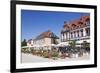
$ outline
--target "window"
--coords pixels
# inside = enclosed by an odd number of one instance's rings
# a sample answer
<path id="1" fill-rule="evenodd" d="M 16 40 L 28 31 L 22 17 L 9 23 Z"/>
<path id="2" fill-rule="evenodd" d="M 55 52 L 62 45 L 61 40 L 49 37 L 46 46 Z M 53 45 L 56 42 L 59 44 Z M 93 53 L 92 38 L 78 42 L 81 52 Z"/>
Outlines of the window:
<path id="1" fill-rule="evenodd" d="M 71 31 L 71 38 L 73 38 L 73 33 Z"/>
<path id="2" fill-rule="evenodd" d="M 79 29 L 77 32 L 77 36 L 79 37 Z"/>
<path id="3" fill-rule="evenodd" d="M 81 37 L 83 37 L 83 29 L 79 30 L 81 31 Z"/>
<path id="4" fill-rule="evenodd" d="M 67 32 L 66 31 L 66 41 L 68 37 Z"/>
<path id="5" fill-rule="evenodd" d="M 74 30 L 74 38 L 76 38 L 76 32 Z"/>
<path id="6" fill-rule="evenodd" d="M 89 36 L 90 36 L 90 28 L 86 28 L 86 35 Z"/>

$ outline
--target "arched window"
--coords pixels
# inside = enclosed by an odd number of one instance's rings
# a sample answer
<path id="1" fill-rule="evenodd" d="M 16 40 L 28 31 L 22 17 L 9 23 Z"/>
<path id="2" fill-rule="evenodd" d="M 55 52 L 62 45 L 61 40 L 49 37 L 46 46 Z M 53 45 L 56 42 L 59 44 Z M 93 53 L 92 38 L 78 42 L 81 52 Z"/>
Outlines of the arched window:
<path id="1" fill-rule="evenodd" d="M 79 30 L 81 31 L 81 37 L 83 37 L 83 29 Z"/>
<path id="2" fill-rule="evenodd" d="M 89 36 L 90 36 L 90 28 L 86 28 L 86 35 Z"/>
<path id="3" fill-rule="evenodd" d="M 79 30 L 77 30 L 77 37 L 79 37 Z"/>

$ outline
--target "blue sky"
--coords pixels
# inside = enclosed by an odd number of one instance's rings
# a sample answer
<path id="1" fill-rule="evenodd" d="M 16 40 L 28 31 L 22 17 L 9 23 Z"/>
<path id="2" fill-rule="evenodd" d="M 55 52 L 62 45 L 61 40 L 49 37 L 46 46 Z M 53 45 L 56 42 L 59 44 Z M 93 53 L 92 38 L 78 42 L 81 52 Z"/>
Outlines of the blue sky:
<path id="1" fill-rule="evenodd" d="M 64 24 L 64 20 L 65 21 L 69 22 L 75 20 L 73 19 L 77 19 L 79 18 L 83 15 L 89 15 L 89 13 L 83 13 L 69 12 L 63 12 L 49 11 L 43 11 L 29 10 L 21 10 L 21 24 L 22 32 L 21 30 L 22 40 L 25 39 L 27 40 L 32 39 L 39 35 L 41 33 L 45 31 L 50 30 L 55 33 L 58 37 L 60 36 L 60 32 Z"/>

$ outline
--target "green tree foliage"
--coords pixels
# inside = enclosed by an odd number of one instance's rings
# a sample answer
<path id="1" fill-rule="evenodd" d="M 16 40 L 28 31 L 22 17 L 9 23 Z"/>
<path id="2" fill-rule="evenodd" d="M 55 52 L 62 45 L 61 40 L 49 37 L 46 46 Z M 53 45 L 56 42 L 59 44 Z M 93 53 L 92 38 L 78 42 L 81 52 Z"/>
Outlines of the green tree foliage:
<path id="1" fill-rule="evenodd" d="M 74 48 L 76 45 L 76 41 L 74 40 L 70 42 L 69 45 Z"/>
<path id="2" fill-rule="evenodd" d="M 21 43 L 21 46 L 27 46 L 27 43 L 25 38 Z"/>
<path id="3" fill-rule="evenodd" d="M 83 41 L 82 46 L 85 48 L 89 48 L 90 46 L 90 45 L 87 41 Z"/>

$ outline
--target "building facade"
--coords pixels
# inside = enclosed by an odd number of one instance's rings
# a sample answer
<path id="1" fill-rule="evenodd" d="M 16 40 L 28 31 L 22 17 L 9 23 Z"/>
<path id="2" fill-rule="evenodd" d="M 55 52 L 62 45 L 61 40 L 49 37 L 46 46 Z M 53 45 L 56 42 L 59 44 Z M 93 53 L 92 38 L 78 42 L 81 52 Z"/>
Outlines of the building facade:
<path id="1" fill-rule="evenodd" d="M 45 32 L 44 32 L 39 35 L 34 39 L 29 40 L 27 43 L 28 46 L 33 45 L 31 46 L 35 49 L 51 49 L 52 46 L 59 43 L 59 37 L 57 37 L 54 33 L 49 30 Z"/>
<path id="2" fill-rule="evenodd" d="M 68 22 L 64 22 L 64 25 L 62 30 L 61 31 L 61 40 L 60 38 L 61 42 L 65 42 L 69 43 L 71 41 L 75 40 L 77 44 L 78 42 L 79 44 L 84 42 L 85 41 L 89 43 L 90 43 L 90 16 L 83 16 L 81 17 L 80 18 L 76 20 L 72 20 L 74 21 L 67 23 Z"/>

